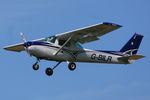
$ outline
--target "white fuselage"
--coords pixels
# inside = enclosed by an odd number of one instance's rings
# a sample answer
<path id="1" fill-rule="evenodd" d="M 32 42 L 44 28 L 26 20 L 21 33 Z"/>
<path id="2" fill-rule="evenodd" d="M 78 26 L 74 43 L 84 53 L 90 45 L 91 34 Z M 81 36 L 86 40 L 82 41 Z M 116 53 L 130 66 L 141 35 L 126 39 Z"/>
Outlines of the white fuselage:
<path id="1" fill-rule="evenodd" d="M 104 52 L 92 50 L 86 49 L 77 49 L 73 50 L 65 48 L 59 52 L 56 56 L 54 55 L 59 49 L 59 47 L 57 46 L 50 46 L 36 45 L 32 45 L 27 48 L 29 49 L 27 49 L 30 54 L 31 55 L 41 59 L 51 60 L 53 61 L 57 61 L 61 62 L 61 61 L 78 62 L 85 62 L 102 63 L 106 63 L 123 64 L 128 64 L 124 62 L 118 60 L 118 57 L 122 57 L 120 55 L 116 55 Z"/>

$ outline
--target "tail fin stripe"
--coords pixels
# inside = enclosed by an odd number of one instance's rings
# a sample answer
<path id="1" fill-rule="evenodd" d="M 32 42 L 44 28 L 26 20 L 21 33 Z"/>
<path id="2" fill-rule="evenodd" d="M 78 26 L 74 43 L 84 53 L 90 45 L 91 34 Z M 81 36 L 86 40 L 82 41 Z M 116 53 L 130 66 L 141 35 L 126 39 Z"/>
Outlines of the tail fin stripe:
<path id="1" fill-rule="evenodd" d="M 132 37 L 124 46 L 120 51 L 121 52 L 125 53 L 123 54 L 135 55 L 137 52 L 143 37 L 143 36 L 135 33 Z"/>

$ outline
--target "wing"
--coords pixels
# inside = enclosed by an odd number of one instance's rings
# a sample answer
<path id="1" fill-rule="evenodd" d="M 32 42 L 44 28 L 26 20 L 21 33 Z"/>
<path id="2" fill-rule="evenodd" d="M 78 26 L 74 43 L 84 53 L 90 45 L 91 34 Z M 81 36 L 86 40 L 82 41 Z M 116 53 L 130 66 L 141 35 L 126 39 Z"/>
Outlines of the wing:
<path id="1" fill-rule="evenodd" d="M 70 41 L 80 42 L 81 43 L 85 43 L 97 40 L 99 39 L 98 36 L 102 36 L 103 35 L 119 28 L 123 26 L 121 26 L 113 23 L 109 23 L 105 22 L 101 24 L 98 24 L 91 26 L 79 29 L 73 31 L 67 32 L 60 34 L 56 35 L 57 38 L 63 40 L 68 40 L 69 37 L 70 39 Z M 4 49 L 12 51 L 14 51 L 18 52 L 23 51 L 25 50 L 23 44 L 24 43 L 20 43 L 20 44 L 13 45 L 5 47 L 4 48 Z M 33 41 L 42 41 L 46 38 L 40 38 L 42 39 L 32 40 Z"/>
<path id="2" fill-rule="evenodd" d="M 23 45 L 23 43 L 19 43 L 21 44 L 17 44 L 4 47 L 5 50 L 14 51 L 18 52 L 26 50 L 25 49 Z"/>
<path id="3" fill-rule="evenodd" d="M 19 44 L 12 45 L 4 47 L 5 50 L 13 51 L 20 52 L 25 50 L 23 43 L 19 43 Z M 34 41 L 42 41 L 46 38 L 40 38 L 42 39 L 31 40 Z"/>
<path id="4" fill-rule="evenodd" d="M 77 41 L 75 42 L 85 43 L 97 40 L 99 40 L 98 36 L 99 37 L 105 34 L 115 30 L 123 26 L 119 25 L 116 25 L 118 24 L 103 22 L 105 23 L 99 24 L 98 24 L 91 26 L 75 30 L 68 32 L 67 32 L 60 34 L 56 35 L 56 37 L 60 38 L 58 39 L 66 40 L 70 37 L 72 37 L 71 41 Z"/>

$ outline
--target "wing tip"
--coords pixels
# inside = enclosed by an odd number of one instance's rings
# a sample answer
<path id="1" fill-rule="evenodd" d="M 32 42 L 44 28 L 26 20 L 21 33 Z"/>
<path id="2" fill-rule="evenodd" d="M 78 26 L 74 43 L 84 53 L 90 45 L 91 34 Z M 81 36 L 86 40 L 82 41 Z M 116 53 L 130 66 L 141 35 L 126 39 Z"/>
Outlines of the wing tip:
<path id="1" fill-rule="evenodd" d="M 2 47 L 4 48 L 2 49 L 9 50 L 8 47 L 9 46 L 5 46 L 6 47 Z"/>
<path id="2" fill-rule="evenodd" d="M 4 50 L 11 51 L 19 52 L 24 51 L 24 47 L 22 43 L 19 44 L 11 45 L 3 47 Z"/>
<path id="3" fill-rule="evenodd" d="M 134 32 L 136 33 L 133 35 L 137 35 L 143 37 L 144 37 L 144 35 Z"/>
<path id="4" fill-rule="evenodd" d="M 5 50 L 7 50 L 7 48 L 5 47 L 2 48 Z"/>
<path id="5" fill-rule="evenodd" d="M 119 27 L 123 27 L 123 26 L 118 24 L 107 22 L 103 22 L 103 24 L 108 25 L 116 26 Z"/>

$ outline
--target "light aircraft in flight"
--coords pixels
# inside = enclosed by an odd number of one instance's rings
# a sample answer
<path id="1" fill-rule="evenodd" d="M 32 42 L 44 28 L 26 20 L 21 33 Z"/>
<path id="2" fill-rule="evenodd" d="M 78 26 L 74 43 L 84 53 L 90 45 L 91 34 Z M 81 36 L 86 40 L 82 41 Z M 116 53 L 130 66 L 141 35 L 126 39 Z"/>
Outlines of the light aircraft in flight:
<path id="1" fill-rule="evenodd" d="M 34 65 L 33 63 L 33 67 L 34 71 L 39 69 L 39 64 L 40 60 L 45 60 L 56 61 L 57 63 L 56 65 L 51 68 L 50 67 L 46 68 L 45 73 L 49 76 L 53 75 L 53 70 L 62 62 L 68 62 L 68 68 L 72 71 L 76 69 L 76 65 L 75 62 L 81 62 L 96 63 L 100 63 L 119 64 L 130 64 L 134 61 L 142 58 L 145 57 L 141 55 L 137 55 L 137 52 L 143 37 L 142 35 L 138 34 L 135 33 L 131 39 L 118 51 L 112 51 L 96 50 L 92 50 L 83 48 L 80 44 L 82 44 L 94 41 L 100 39 L 97 37 L 100 37 L 104 35 L 121 27 L 123 26 L 117 24 L 105 22 L 104 23 L 98 24 L 83 28 L 59 34 L 45 38 L 43 38 L 35 40 L 27 41 L 23 35 L 24 34 L 20 33 L 21 37 L 22 37 L 23 43 L 13 45 L 5 47 L 4 48 L 4 49 L 12 51 L 20 52 L 21 51 L 26 51 L 28 54 L 37 58 L 37 60 Z"/>

